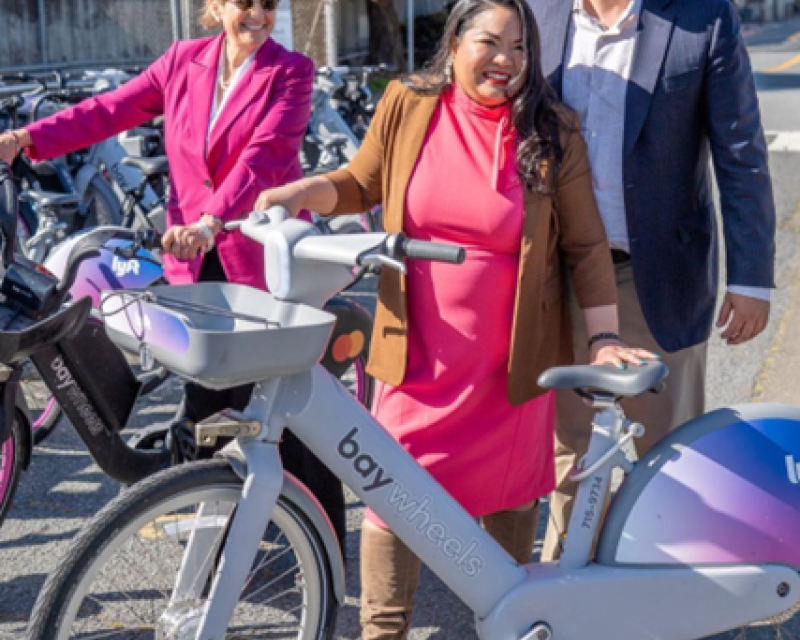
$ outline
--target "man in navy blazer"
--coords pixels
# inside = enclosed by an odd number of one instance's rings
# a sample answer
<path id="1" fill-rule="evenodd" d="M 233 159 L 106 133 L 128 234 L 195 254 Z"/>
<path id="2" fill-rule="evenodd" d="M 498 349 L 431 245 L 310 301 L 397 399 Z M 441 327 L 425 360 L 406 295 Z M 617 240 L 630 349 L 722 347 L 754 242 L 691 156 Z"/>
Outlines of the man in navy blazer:
<path id="1" fill-rule="evenodd" d="M 648 394 L 624 405 L 628 417 L 645 425 L 648 434 L 637 444 L 640 456 L 674 427 L 703 412 L 707 343 L 712 328 L 719 280 L 717 219 L 712 198 L 711 163 L 719 190 L 727 288 L 717 323 L 728 345 L 741 344 L 761 333 L 769 320 L 770 290 L 774 287 L 775 213 L 765 143 L 751 69 L 734 4 L 728 0 L 529 0 L 539 25 L 544 73 L 563 101 L 579 113 L 593 171 L 595 192 L 615 260 L 620 298 L 620 336 L 626 343 L 660 352 L 671 371 L 665 395 Z M 588 446 L 592 413 L 572 392 L 559 396 L 556 452 L 559 486 L 551 502 L 552 515 L 543 558 L 557 558 L 576 489 L 566 475 Z M 586 361 L 588 337 L 578 314 L 572 313 L 576 359 Z"/>

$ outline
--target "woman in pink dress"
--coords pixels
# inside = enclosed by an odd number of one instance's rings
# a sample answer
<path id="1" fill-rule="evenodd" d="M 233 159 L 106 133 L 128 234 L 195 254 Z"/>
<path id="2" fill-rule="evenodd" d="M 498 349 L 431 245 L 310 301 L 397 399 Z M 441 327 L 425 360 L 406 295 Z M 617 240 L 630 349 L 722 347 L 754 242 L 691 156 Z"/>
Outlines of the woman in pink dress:
<path id="1" fill-rule="evenodd" d="M 460 0 L 450 15 L 440 53 L 428 71 L 390 85 L 357 158 L 344 170 L 263 192 L 256 203 L 261 208 L 281 203 L 294 213 L 305 207 L 323 213 L 354 212 L 383 201 L 388 232 L 402 231 L 413 238 L 458 244 L 467 248 L 463 266 L 409 260 L 404 279 L 388 270 L 382 275 L 369 370 L 380 380 L 373 405 L 376 418 L 521 563 L 530 560 L 536 528 L 538 498 L 554 489 L 553 397 L 535 385 L 539 374 L 548 367 L 570 362 L 570 340 L 561 303 L 561 258 L 570 266 L 592 340 L 592 362 L 624 366 L 653 356 L 649 352 L 627 348 L 616 337 L 616 295 L 611 257 L 594 200 L 586 152 L 576 122 L 553 98 L 539 68 L 537 27 L 525 0 Z M 401 638 L 408 632 L 420 561 L 374 514 L 368 512 L 362 533 L 362 622 L 364 639 Z"/>

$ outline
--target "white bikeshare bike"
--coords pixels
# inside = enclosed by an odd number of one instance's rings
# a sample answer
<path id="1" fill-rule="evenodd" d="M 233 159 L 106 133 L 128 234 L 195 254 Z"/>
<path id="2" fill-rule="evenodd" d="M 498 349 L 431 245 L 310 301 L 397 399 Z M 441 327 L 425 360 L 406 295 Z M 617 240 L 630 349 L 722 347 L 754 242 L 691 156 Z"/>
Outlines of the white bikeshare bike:
<path id="1" fill-rule="evenodd" d="M 154 638 L 160 640 L 221 640 L 225 638 L 331 638 L 337 607 L 344 598 L 344 570 L 338 542 L 317 501 L 295 479 L 283 472 L 277 445 L 287 426 L 408 544 L 411 549 L 475 612 L 478 636 L 491 640 L 690 640 L 738 628 L 738 637 L 797 637 L 795 614 L 800 607 L 800 483 L 800 410 L 776 405 L 751 405 L 713 411 L 675 431 L 634 467 L 621 450 L 644 430 L 624 417 L 619 400 L 656 389 L 668 372 L 660 362 L 623 371 L 606 367 L 568 367 L 549 370 L 539 379 L 543 388 L 575 388 L 598 409 L 589 453 L 573 476 L 580 486 L 563 557 L 559 563 L 519 566 L 318 362 L 335 320 L 319 308 L 351 280 L 354 267 L 375 264 L 403 271 L 406 257 L 456 263 L 463 260 L 463 249 L 409 240 L 400 235 L 319 236 L 313 227 L 273 209 L 232 226 L 264 245 L 270 294 L 237 285 L 212 283 L 105 294 L 106 329 L 114 341 L 208 387 L 217 389 L 257 381 L 250 405 L 240 414 L 225 412 L 196 425 L 198 442 L 212 444 L 219 436 L 235 436 L 218 459 L 173 467 L 131 487 L 88 522 L 42 590 L 31 618 L 28 639 L 107 638 Z M 596 561 L 589 558 L 614 467 L 628 473 L 600 532 Z"/>

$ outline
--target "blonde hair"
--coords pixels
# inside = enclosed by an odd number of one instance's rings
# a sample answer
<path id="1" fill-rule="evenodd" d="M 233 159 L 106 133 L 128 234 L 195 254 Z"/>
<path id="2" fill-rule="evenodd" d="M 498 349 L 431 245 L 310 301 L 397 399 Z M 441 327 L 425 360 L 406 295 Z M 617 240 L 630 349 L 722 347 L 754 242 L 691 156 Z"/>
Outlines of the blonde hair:
<path id="1" fill-rule="evenodd" d="M 211 5 L 217 0 L 206 0 L 205 7 L 201 9 L 198 22 L 201 27 L 206 30 L 212 30 L 220 27 L 220 20 L 214 17 L 211 10 Z M 223 3 L 225 0 L 222 0 Z"/>

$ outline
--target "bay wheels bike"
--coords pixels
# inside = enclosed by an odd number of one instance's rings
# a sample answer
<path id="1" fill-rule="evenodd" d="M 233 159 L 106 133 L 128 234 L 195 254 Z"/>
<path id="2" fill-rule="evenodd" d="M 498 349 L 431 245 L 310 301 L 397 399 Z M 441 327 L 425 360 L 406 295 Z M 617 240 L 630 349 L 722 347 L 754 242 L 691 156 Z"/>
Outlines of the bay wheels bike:
<path id="1" fill-rule="evenodd" d="M 343 598 L 344 571 L 335 538 L 317 503 L 283 470 L 277 444 L 284 428 L 289 428 L 394 531 L 447 586 L 474 611 L 478 636 L 486 640 L 691 640 L 738 628 L 731 638 L 796 638 L 800 600 L 800 550 L 795 533 L 800 504 L 800 409 L 778 405 L 749 405 L 720 409 L 681 426 L 634 465 L 622 451 L 644 428 L 626 419 L 620 401 L 659 388 L 668 371 L 661 362 L 624 370 L 593 366 L 553 368 L 538 378 L 543 389 L 577 389 L 595 409 L 590 450 L 572 477 L 580 485 L 561 561 L 521 566 L 317 363 L 335 319 L 321 310 L 323 300 L 350 282 L 352 265 L 378 264 L 403 271 L 406 257 L 458 263 L 464 256 L 456 248 L 409 240 L 400 234 L 359 234 L 344 238 L 319 237 L 312 227 L 273 210 L 242 223 L 241 231 L 280 255 L 267 269 L 267 282 L 290 282 L 279 298 L 245 287 L 214 283 L 110 294 L 106 330 L 120 346 L 150 349 L 154 358 L 176 373 L 222 387 L 255 381 L 257 387 L 247 409 L 197 424 L 198 442 L 210 444 L 223 433 L 237 436 L 217 460 L 187 464 L 159 473 L 119 496 L 88 522 L 44 585 L 27 630 L 27 640 L 131 638 L 216 640 L 224 638 L 293 638 L 306 640 L 332 637 L 334 610 Z M 600 515 L 615 467 L 628 474 L 602 525 Z M 262 349 L 279 349 L 284 357 L 267 362 L 253 355 Z M 596 560 L 592 560 L 593 541 L 599 533 Z"/>

